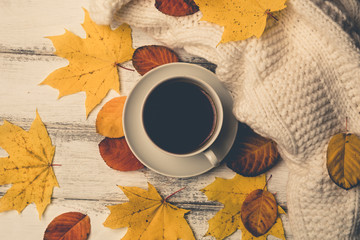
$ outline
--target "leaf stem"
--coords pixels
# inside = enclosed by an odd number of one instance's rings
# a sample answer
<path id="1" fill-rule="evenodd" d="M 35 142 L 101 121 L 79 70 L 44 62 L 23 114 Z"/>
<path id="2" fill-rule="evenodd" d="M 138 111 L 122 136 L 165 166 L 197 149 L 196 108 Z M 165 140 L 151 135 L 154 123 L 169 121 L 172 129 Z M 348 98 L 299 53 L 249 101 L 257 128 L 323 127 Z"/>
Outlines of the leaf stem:
<path id="1" fill-rule="evenodd" d="M 167 196 L 164 200 L 164 203 L 166 201 L 171 197 L 177 193 L 181 191 L 187 187 L 184 187 L 182 188 Z"/>
<path id="2" fill-rule="evenodd" d="M 131 69 L 123 66 L 119 63 L 115 63 L 115 65 L 126 70 L 131 71 L 136 71 L 133 69 Z"/>
<path id="3" fill-rule="evenodd" d="M 265 190 L 266 186 L 267 188 L 268 183 L 272 177 L 272 174 L 271 174 L 268 179 L 267 179 L 264 187 L 263 190 Z"/>
<path id="4" fill-rule="evenodd" d="M 279 21 L 269 10 L 266 10 L 265 13 L 274 19 L 274 20 Z"/>
<path id="5" fill-rule="evenodd" d="M 346 117 L 345 120 L 346 121 L 345 132 L 347 135 L 348 131 L 348 117 Z"/>
<path id="6" fill-rule="evenodd" d="M 50 166 L 53 166 L 51 167 L 56 166 L 63 166 L 60 164 L 50 164 Z"/>

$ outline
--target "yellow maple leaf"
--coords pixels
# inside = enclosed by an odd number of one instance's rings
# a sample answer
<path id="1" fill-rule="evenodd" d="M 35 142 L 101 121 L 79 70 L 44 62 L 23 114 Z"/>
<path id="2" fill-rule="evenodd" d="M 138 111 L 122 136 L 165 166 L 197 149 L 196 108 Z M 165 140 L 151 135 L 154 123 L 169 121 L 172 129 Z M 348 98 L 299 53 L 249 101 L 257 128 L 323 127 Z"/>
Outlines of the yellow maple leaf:
<path id="1" fill-rule="evenodd" d="M 224 208 L 219 211 L 214 217 L 209 220 L 209 228 L 205 236 L 212 236 L 218 239 L 223 239 L 233 233 L 239 228 L 242 232 L 242 239 L 247 239 L 266 240 L 268 235 L 272 235 L 281 239 L 285 239 L 284 231 L 280 217 L 277 218 L 276 222 L 266 234 L 258 237 L 253 236 L 244 226 L 241 219 L 241 208 L 244 201 L 251 192 L 257 189 L 263 189 L 266 184 L 266 178 L 264 174 L 256 177 L 246 177 L 236 174 L 234 178 L 230 179 L 216 178 L 214 182 L 201 190 L 201 191 L 205 193 L 209 200 L 216 201 L 224 204 Z M 284 210 L 280 207 L 278 207 L 278 213 L 284 213 Z"/>
<path id="2" fill-rule="evenodd" d="M 126 235 L 124 236 L 123 240 L 141 239 L 148 240 L 155 239 L 153 240 L 163 239 L 172 240 L 182 239 L 186 240 L 191 239 L 195 239 L 192 231 L 186 220 L 184 219 L 184 215 L 190 211 L 179 208 L 167 202 L 166 199 L 163 199 L 152 185 L 148 182 L 148 191 L 137 187 L 125 187 L 119 186 L 129 199 L 129 202 L 107 207 L 112 211 L 104 223 L 104 226 L 114 229 L 128 227 Z"/>
<path id="3" fill-rule="evenodd" d="M 91 20 L 88 12 L 84 8 L 85 14 L 85 19 L 82 25 L 86 33 L 86 38 L 83 39 L 68 31 L 62 35 L 49 37 L 52 41 L 56 49 L 55 54 L 69 60 L 69 65 L 65 67 L 58 69 L 51 73 L 41 84 L 49 85 L 59 90 L 59 98 L 68 95 L 83 91 L 86 93 L 85 107 L 87 116 L 97 106 L 112 88 L 114 90 L 120 94 L 120 85 L 118 71 L 118 66 L 125 61 L 131 60 L 134 49 L 132 48 L 131 29 L 127 24 L 123 24 L 115 30 L 111 30 L 110 26 L 97 25 Z"/>
<path id="4" fill-rule="evenodd" d="M 8 157 L 0 158 L 0 185 L 9 184 L 13 185 L 0 200 L 0 212 L 11 210 L 16 210 L 20 213 L 28 204 L 35 203 L 39 214 L 40 219 L 51 199 L 52 193 L 55 186 L 59 187 L 52 167 L 52 163 L 55 150 L 55 146 L 52 145 L 51 140 L 45 127 L 39 115 L 36 111 L 36 117 L 28 132 L 21 128 L 6 121 L 0 128 L 0 145 L 9 155 Z"/>
<path id="5" fill-rule="evenodd" d="M 224 31 L 220 43 L 226 43 L 224 42 L 243 40 L 255 36 L 259 38 L 264 31 L 268 15 L 272 16 L 272 12 L 278 11 L 284 9 L 286 0 L 229 0 L 225 1 L 213 0 L 194 0 L 199 7 L 203 15 L 203 16 L 200 20 L 214 23 L 224 27 Z"/>

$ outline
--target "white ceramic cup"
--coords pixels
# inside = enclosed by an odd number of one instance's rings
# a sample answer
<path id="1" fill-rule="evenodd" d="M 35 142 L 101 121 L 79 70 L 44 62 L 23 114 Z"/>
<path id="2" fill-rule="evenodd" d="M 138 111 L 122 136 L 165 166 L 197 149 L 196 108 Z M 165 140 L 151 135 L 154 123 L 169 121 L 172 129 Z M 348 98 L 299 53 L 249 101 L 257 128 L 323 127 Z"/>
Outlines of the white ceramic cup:
<path id="1" fill-rule="evenodd" d="M 169 78 L 165 78 L 160 81 L 149 90 L 144 98 L 142 105 L 141 112 L 144 113 L 144 106 L 146 106 L 146 103 L 150 94 L 163 83 L 169 81 L 178 81 L 190 83 L 195 85 L 204 91 L 210 98 L 209 100 L 213 106 L 214 114 L 214 126 L 208 137 L 206 141 L 193 151 L 187 153 L 181 154 L 170 152 L 165 150 L 154 143 L 149 135 L 146 135 L 153 145 L 153 147 L 169 155 L 177 157 L 189 157 L 194 156 L 200 154 L 204 154 L 213 167 L 220 163 L 222 159 L 219 159 L 210 147 L 218 137 L 222 128 L 224 115 L 223 111 L 223 107 L 220 98 L 214 89 L 207 83 L 203 80 L 190 75 L 186 75 L 186 72 L 185 74 L 180 76 Z M 142 127 L 145 132 L 147 132 L 143 121 Z M 173 80 L 175 79 L 182 79 L 180 80 Z M 188 137 L 191 138 L 191 136 Z"/>
<path id="2" fill-rule="evenodd" d="M 196 176 L 204 173 L 212 169 L 220 163 L 226 156 L 230 150 L 235 140 L 238 124 L 237 120 L 232 113 L 233 107 L 233 101 L 230 93 L 214 73 L 200 66 L 193 64 L 179 62 L 177 63 L 171 63 L 160 66 L 146 73 L 137 83 L 128 96 L 124 106 L 123 117 L 123 126 L 125 138 L 129 147 L 138 160 L 142 162 L 147 168 L 165 176 L 186 178 Z M 195 145 L 192 146 L 202 146 L 192 151 L 185 151 L 185 145 L 181 152 L 187 154 L 174 154 L 172 149 L 168 148 L 172 153 L 167 152 L 160 148 L 149 138 L 148 134 L 145 130 L 143 118 L 143 107 L 149 94 L 153 91 L 155 87 L 172 78 L 189 78 L 204 89 L 211 98 L 213 103 L 216 107 L 217 122 L 216 127 L 210 138 L 205 140 L 205 144 Z M 175 141 L 183 141 L 181 137 Z M 159 128 L 149 129 L 155 131 Z M 158 126 L 162 129 L 161 122 Z M 161 119 L 166 123 L 167 119 Z M 147 123 L 156 121 L 144 121 Z M 178 146 L 175 143 L 171 146 Z"/>

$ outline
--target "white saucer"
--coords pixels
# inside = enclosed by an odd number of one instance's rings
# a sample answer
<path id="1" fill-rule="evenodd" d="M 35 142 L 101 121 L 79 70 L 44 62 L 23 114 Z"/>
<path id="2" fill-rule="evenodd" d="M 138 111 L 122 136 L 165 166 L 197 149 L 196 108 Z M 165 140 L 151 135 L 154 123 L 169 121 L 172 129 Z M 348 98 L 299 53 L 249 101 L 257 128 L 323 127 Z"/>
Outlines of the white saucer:
<path id="1" fill-rule="evenodd" d="M 190 177 L 202 174 L 214 167 L 202 153 L 189 157 L 178 157 L 168 154 L 153 146 L 152 142 L 148 137 L 142 126 L 142 112 L 141 114 L 142 105 L 149 90 L 161 80 L 176 77 L 196 77 L 204 80 L 215 90 L 223 104 L 224 119 L 222 128 L 217 140 L 209 147 L 221 161 L 226 156 L 234 142 L 237 132 L 238 122 L 232 114 L 232 99 L 228 91 L 218 79 L 214 73 L 202 67 L 193 64 L 183 63 L 172 63 L 160 66 L 146 73 L 133 89 L 127 98 L 124 108 L 123 119 L 123 124 L 125 137 L 130 148 L 134 154 L 145 166 L 154 171 L 163 175 L 174 177 Z"/>

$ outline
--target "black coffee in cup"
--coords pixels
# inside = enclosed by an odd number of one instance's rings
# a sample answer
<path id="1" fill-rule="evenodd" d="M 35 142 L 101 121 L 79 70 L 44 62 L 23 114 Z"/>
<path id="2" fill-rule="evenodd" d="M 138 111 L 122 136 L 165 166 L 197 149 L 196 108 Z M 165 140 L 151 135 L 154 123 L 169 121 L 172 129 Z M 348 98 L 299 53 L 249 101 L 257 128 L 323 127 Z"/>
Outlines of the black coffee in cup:
<path id="1" fill-rule="evenodd" d="M 185 78 L 173 78 L 162 83 L 153 89 L 145 101 L 143 112 L 143 122 L 145 130 L 150 139 L 160 148 L 171 153 L 178 154 L 185 154 L 193 152 L 202 147 L 211 137 L 215 130 L 216 122 L 217 118 L 215 105 L 209 94 L 202 88 L 198 85 Z"/>

